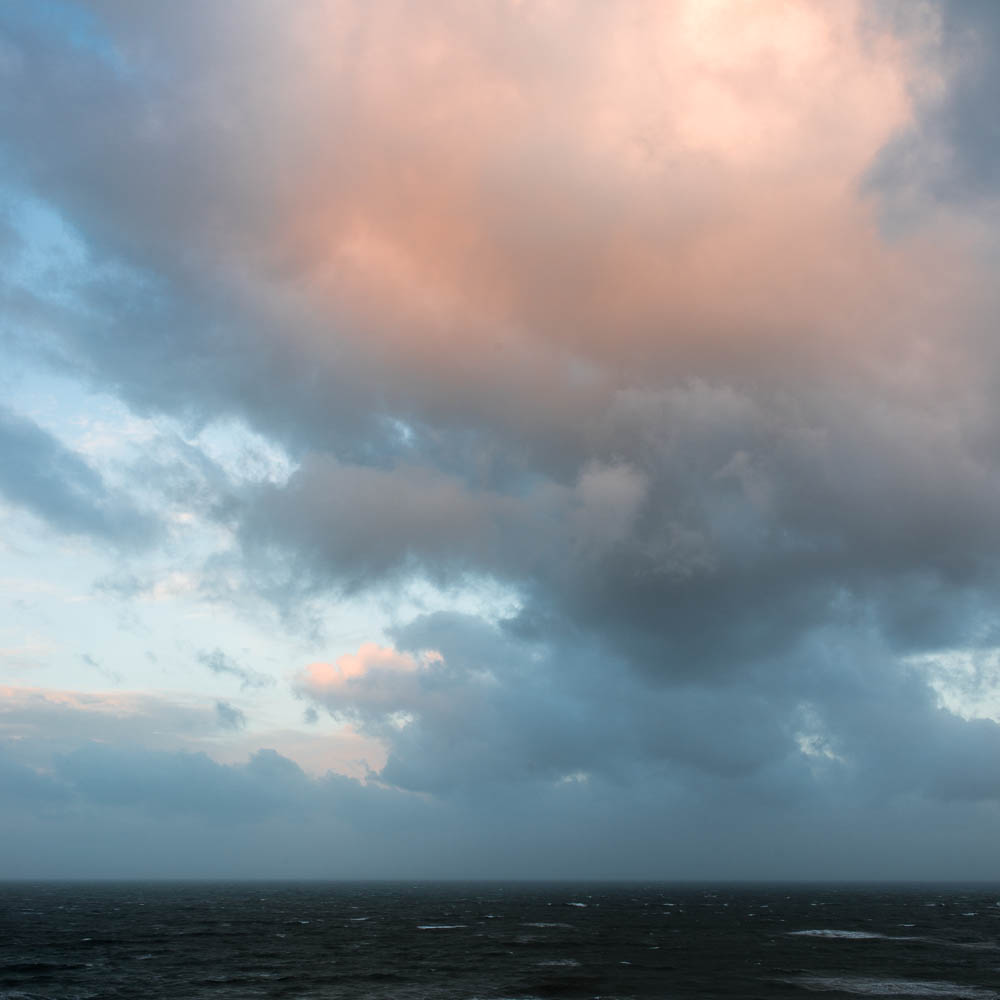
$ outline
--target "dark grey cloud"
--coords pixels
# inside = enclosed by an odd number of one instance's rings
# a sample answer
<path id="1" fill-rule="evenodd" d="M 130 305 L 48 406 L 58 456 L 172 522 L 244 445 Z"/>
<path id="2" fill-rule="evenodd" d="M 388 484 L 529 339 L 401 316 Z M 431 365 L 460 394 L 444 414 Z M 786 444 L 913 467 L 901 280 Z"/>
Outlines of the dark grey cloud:
<path id="1" fill-rule="evenodd" d="M 84 535 L 129 546 L 148 544 L 155 537 L 157 526 L 153 518 L 133 504 L 130 498 L 109 488 L 100 475 L 85 460 L 32 421 L 6 408 L 0 407 L 0 489 L 8 501 L 24 508 L 46 521 L 58 531 Z"/>
<path id="2" fill-rule="evenodd" d="M 897 210 L 908 213 L 919 212 L 929 200 L 956 203 L 993 201 L 1000 189 L 1000 127 L 993 112 L 1000 76 L 996 55 L 1000 37 L 1000 13 L 990 0 L 940 0 L 919 12 L 904 4 L 889 8 L 902 29 L 916 35 L 927 28 L 928 15 L 936 19 L 935 44 L 926 55 L 946 80 L 944 88 L 935 88 L 923 99 L 915 125 L 901 133 L 883 152 L 869 179 Z"/>
<path id="3" fill-rule="evenodd" d="M 458 798 L 492 796 L 497 789 L 526 783 L 546 786 L 609 781 L 640 789 L 651 780 L 667 781 L 679 794 L 699 796 L 712 788 L 742 786 L 749 798 L 808 809 L 831 793 L 850 808 L 871 800 L 900 803 L 910 796 L 942 802 L 957 800 L 1000 802 L 992 767 L 1000 740 L 1000 724 L 984 719 L 965 720 L 942 708 L 921 666 L 901 666 L 874 627 L 857 625 L 850 634 L 828 627 L 781 656 L 747 665 L 727 676 L 649 679 L 610 645 L 598 649 L 586 633 L 524 638 L 506 624 L 494 625 L 472 616 L 437 614 L 419 618 L 394 632 L 395 647 L 411 655 L 410 662 L 370 657 L 363 672 L 335 680 L 303 675 L 299 689 L 307 699 L 382 741 L 390 752 L 378 778 L 400 788 Z"/>
<path id="4" fill-rule="evenodd" d="M 840 795 L 797 802 L 779 799 L 750 784 L 720 778 L 683 789 L 664 776 L 648 776 L 642 794 L 620 782 L 592 781 L 496 790 L 492 796 L 462 802 L 435 800 L 334 775 L 307 779 L 292 762 L 271 751 L 261 751 L 245 764 L 219 765 L 200 755 L 151 753 L 137 749 L 91 745 L 59 761 L 51 776 L 33 775 L 14 767 L 25 790 L 9 798 L 0 820 L 8 874 L 33 877 L 100 876 L 127 877 L 146 874 L 154 857 L 158 874 L 177 877 L 459 877 L 616 878 L 661 876 L 666 878 L 819 877 L 919 878 L 932 869 L 943 877 L 968 878 L 989 869 L 995 851 L 993 807 L 957 802 L 945 811 L 918 797 L 889 806 L 877 800 L 851 801 Z M 881 849 L 886 837 L 895 845 L 890 853 Z M 406 851 L 400 851 L 399 832 L 405 831 Z"/>
<path id="5" fill-rule="evenodd" d="M 945 416 L 914 407 L 885 416 L 883 404 L 846 393 L 808 398 L 789 389 L 782 400 L 768 401 L 751 390 L 693 382 L 657 392 L 623 392 L 606 412 L 594 415 L 597 439 L 581 450 L 576 480 L 553 482 L 536 469 L 531 487 L 486 490 L 475 483 L 475 466 L 442 477 L 416 465 L 377 470 L 309 457 L 286 486 L 268 486 L 252 497 L 242 523 L 248 549 L 275 544 L 292 555 L 296 580 L 312 576 L 348 589 L 380 584 L 417 571 L 456 585 L 469 572 L 498 576 L 526 594 L 521 630 L 571 627 L 625 651 L 644 672 L 688 678 L 738 671 L 750 663 L 785 653 L 813 629 L 871 618 L 900 652 L 992 641 L 985 616 L 996 579 L 1000 524 L 993 501 L 999 471 L 989 459 L 966 450 Z"/>
<path id="6" fill-rule="evenodd" d="M 96 805 L 144 809 L 153 814 L 189 814 L 212 820 L 228 822 L 257 818 L 280 810 L 298 798 L 307 780 L 296 764 L 270 750 L 259 750 L 247 764 L 230 768 L 217 764 L 204 754 L 155 752 L 137 748 L 119 749 L 91 743 L 56 761 L 56 775 L 78 794 Z"/>

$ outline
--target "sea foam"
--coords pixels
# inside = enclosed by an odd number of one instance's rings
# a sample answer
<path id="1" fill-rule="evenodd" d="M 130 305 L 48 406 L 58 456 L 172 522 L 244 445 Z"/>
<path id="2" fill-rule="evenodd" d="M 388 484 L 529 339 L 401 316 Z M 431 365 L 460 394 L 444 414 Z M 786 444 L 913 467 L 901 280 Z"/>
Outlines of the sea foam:
<path id="1" fill-rule="evenodd" d="M 986 988 L 964 985 L 943 981 L 922 981 L 899 979 L 881 979 L 873 977 L 804 977 L 787 981 L 814 991 L 837 991 L 866 996 L 904 997 L 919 998 L 954 998 L 964 1000 L 998 1000 L 1000 994 Z"/>
<path id="2" fill-rule="evenodd" d="M 889 935 L 874 932 L 833 929 L 807 929 L 788 932 L 790 936 L 800 936 L 834 939 L 864 940 L 881 939 L 889 938 Z M 915 940 L 912 938 L 899 936 L 893 939 L 897 940 Z"/>

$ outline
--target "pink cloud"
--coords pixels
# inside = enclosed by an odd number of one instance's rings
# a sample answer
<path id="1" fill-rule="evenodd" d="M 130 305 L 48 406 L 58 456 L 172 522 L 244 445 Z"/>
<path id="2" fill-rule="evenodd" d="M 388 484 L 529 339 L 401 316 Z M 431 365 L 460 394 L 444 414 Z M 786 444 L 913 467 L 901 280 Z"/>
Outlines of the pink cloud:
<path id="1" fill-rule="evenodd" d="M 418 663 L 411 655 L 400 653 L 390 647 L 381 647 L 373 642 L 361 643 L 357 653 L 343 654 L 332 663 L 320 661 L 314 662 L 305 667 L 304 684 L 310 691 L 317 692 L 345 687 L 373 673 L 406 673 L 418 670 Z"/>
<path id="2" fill-rule="evenodd" d="M 764 365 L 856 363 L 859 355 L 888 350 L 927 316 L 929 301 L 914 278 L 932 268 L 942 281 L 958 280 L 954 242 L 944 248 L 927 239 L 888 244 L 879 233 L 874 204 L 858 196 L 859 180 L 885 142 L 912 119 L 909 92 L 918 69 L 904 45 L 890 35 L 860 30 L 860 4 L 692 3 L 569 5 L 319 5 L 294 16 L 288 41 L 305 84 L 286 95 L 304 122 L 330 114 L 338 124 L 291 180 L 277 244 L 297 270 L 299 287 L 356 333 L 356 346 L 383 366 L 437 383 L 514 383 L 531 396 L 530 384 L 561 381 L 567 355 L 588 360 L 609 380 L 676 368 L 709 373 Z M 322 334 L 313 333 L 313 350 L 324 353 Z"/>

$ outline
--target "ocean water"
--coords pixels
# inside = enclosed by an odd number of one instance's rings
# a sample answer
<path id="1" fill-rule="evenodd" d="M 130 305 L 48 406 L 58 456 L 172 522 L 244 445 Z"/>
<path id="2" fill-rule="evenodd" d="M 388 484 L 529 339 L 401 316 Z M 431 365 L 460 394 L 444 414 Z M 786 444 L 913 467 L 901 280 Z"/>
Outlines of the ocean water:
<path id="1" fill-rule="evenodd" d="M 1000 1000 L 1000 886 L 721 885 L 534 883 L 336 883 L 11 883 L 0 885 L 0 999 L 10 1000 L 247 998 L 449 1000 L 517 998 L 803 998 L 898 997 Z"/>

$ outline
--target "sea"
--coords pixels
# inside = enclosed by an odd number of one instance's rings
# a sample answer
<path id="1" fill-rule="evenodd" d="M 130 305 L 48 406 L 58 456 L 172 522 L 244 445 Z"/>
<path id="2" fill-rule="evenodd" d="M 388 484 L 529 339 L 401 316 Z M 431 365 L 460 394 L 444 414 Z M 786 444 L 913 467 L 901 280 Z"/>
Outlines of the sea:
<path id="1" fill-rule="evenodd" d="M 0 1000 L 166 1000 L 278 998 L 289 1000 L 489 1000 L 543 998 L 736 998 L 877 997 L 1000 1000 L 1000 885 L 822 885 L 790 884 L 309 882 L 178 883 L 174 882 L 20 883 L 0 884 Z"/>

